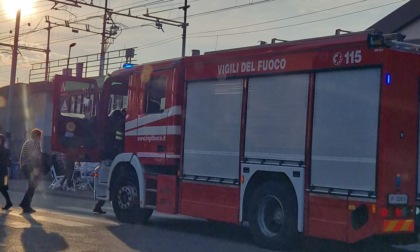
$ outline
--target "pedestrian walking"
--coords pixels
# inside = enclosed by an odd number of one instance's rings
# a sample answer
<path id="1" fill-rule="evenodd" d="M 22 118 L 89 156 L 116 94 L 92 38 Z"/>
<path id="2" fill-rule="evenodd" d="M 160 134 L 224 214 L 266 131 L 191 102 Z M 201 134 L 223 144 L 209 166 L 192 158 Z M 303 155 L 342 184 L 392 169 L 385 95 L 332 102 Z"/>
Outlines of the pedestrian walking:
<path id="1" fill-rule="evenodd" d="M 93 212 L 101 214 L 105 214 L 107 212 L 102 209 L 102 208 L 105 203 L 105 201 L 103 200 L 98 200 L 93 210 Z"/>
<path id="2" fill-rule="evenodd" d="M 32 199 L 36 188 L 38 184 L 39 178 L 41 175 L 42 164 L 41 160 L 42 156 L 41 147 L 40 141 L 42 136 L 42 130 L 35 128 L 31 131 L 31 138 L 26 141 L 22 146 L 20 158 L 20 162 L 24 175 L 28 182 L 28 187 L 26 192 L 19 206 L 23 209 L 23 213 L 34 213 L 36 212 L 31 206 Z"/>
<path id="3" fill-rule="evenodd" d="M 0 133 L 0 190 L 1 194 L 5 197 L 6 203 L 4 207 L 1 208 L 4 210 L 8 210 L 13 205 L 10 199 L 10 197 L 8 193 L 8 185 L 9 173 L 8 169 L 10 168 L 11 162 L 10 155 L 10 151 L 5 145 L 6 139 L 4 135 Z"/>
<path id="4" fill-rule="evenodd" d="M 76 161 L 69 155 L 67 155 L 65 161 L 65 172 L 64 176 L 60 182 L 59 185 L 62 189 L 64 191 L 70 191 L 74 192 L 76 191 L 74 187 L 73 180 L 73 175 Z M 54 188 L 55 189 L 59 187 Z"/>

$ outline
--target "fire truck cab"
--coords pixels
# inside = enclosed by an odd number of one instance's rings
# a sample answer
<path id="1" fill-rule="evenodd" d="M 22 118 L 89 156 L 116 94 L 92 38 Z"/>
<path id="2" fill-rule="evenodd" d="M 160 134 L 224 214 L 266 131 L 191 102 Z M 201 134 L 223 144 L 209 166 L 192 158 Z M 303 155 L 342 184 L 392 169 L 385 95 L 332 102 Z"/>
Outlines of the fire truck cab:
<path id="1" fill-rule="evenodd" d="M 53 148 L 81 160 L 101 163 L 95 178 L 95 199 L 111 200 L 117 218 L 124 222 L 146 222 L 154 211 L 173 214 L 179 214 L 238 224 L 248 222 L 255 241 L 262 247 L 278 249 L 292 247 L 300 235 L 331 239 L 352 243 L 374 235 L 413 233 L 417 191 L 417 171 L 419 147 L 419 96 L 420 56 L 417 48 L 384 35 L 364 32 L 213 52 L 202 55 L 144 64 L 112 73 L 106 80 L 100 92 L 91 80 L 57 75 L 55 82 L 53 133 Z M 124 132 L 124 151 L 112 158 L 104 157 L 107 117 L 112 110 L 127 108 Z M 83 113 L 85 104 L 92 107 L 94 123 L 85 125 Z"/>

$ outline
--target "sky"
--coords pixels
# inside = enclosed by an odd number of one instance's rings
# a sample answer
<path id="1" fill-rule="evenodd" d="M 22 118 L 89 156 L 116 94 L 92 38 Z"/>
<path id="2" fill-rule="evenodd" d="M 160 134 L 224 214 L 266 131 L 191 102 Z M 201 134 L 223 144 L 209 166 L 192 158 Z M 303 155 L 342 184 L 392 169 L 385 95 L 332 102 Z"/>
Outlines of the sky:
<path id="1" fill-rule="evenodd" d="M 269 42 L 274 38 L 290 41 L 308 38 L 333 35 L 336 29 L 341 29 L 354 32 L 364 30 L 409 1 L 407 0 L 189 0 L 187 23 L 186 56 L 191 55 L 191 49 L 197 49 L 203 52 L 256 45 L 261 41 Z M 9 85 L 12 56 L 12 50 L 8 45 L 12 45 L 15 33 L 16 12 L 11 3 L 24 2 L 23 6 L 19 32 L 19 46 L 24 46 L 42 49 L 47 49 L 46 15 L 53 24 L 65 25 L 67 20 L 72 26 L 80 29 L 78 33 L 73 33 L 71 28 L 59 26 L 51 28 L 50 45 L 50 60 L 62 60 L 65 64 L 71 43 L 77 43 L 71 50 L 71 57 L 76 57 L 100 53 L 101 47 L 101 35 L 85 31 L 88 24 L 90 31 L 101 33 L 104 9 L 83 5 L 75 7 L 58 4 L 54 6 L 54 2 L 47 0 L 0 0 L 0 58 L 0 87 Z M 165 24 L 158 30 L 153 22 L 113 14 L 112 19 L 119 28 L 112 43 L 108 46 L 108 52 L 127 48 L 136 47 L 135 63 L 139 64 L 166 59 L 180 57 L 182 50 L 182 28 Z M 108 7 L 117 12 L 141 17 L 148 12 L 155 17 L 183 22 L 183 12 L 179 7 L 183 6 L 185 0 L 108 0 Z M 18 82 L 28 83 L 30 70 L 33 63 L 38 70 L 43 66 L 36 64 L 46 61 L 46 53 L 21 49 L 19 51 L 16 76 Z M 77 0 L 81 2 L 91 3 L 96 6 L 105 6 L 105 0 Z"/>

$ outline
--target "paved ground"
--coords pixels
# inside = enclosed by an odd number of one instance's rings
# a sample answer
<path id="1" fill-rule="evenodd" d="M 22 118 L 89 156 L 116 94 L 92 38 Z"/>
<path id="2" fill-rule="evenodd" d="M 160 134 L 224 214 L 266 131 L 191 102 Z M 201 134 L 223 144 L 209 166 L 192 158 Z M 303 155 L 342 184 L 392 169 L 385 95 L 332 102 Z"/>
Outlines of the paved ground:
<path id="1" fill-rule="evenodd" d="M 96 202 L 93 198 L 93 190 L 78 190 L 74 192 L 68 191 L 56 190 L 52 191 L 47 188 L 51 184 L 51 180 L 47 175 L 40 183 L 37 189 L 38 192 L 41 192 L 62 198 L 64 197 L 85 199 L 79 202 L 85 202 L 83 207 L 71 205 L 72 206 L 65 205 L 66 202 L 74 202 L 63 199 L 62 203 L 55 204 L 53 205 L 57 208 L 74 211 L 82 211 L 86 213 L 92 214 L 92 207 Z M 13 179 L 9 181 L 9 192 L 18 192 L 22 193 L 26 191 L 27 185 L 27 181 L 23 179 Z M 415 251 L 420 252 L 420 243 L 411 243 L 413 244 L 400 245 L 396 245 L 384 251 Z M 179 219 L 172 215 L 167 217 L 163 214 L 154 213 L 154 216 L 162 216 L 167 219 L 162 220 L 162 227 L 171 227 L 170 223 Z M 378 251 L 380 250 L 371 247 L 372 246 L 361 246 L 362 249 L 350 250 L 352 249 L 345 249 L 348 251 Z M 316 250 L 318 249 L 309 248 L 302 251 L 342 251 L 336 249 L 332 250 L 324 249 Z M 108 212 L 112 214 L 112 208 L 108 202 L 104 209 Z M 337 242 L 326 242 L 324 247 L 328 247 L 332 244 L 337 244 Z M 233 228 L 231 227 L 227 229 L 229 233 L 226 237 L 230 237 L 230 233 Z M 225 230 L 225 228 L 216 228 L 216 230 Z M 51 209 L 51 207 L 41 207 L 47 209 Z M 176 229 L 180 229 L 178 225 L 175 225 Z M 211 225 L 224 225 L 215 223 L 217 224 L 208 224 Z M 322 246 L 318 244 L 313 248 Z M 35 197 L 40 196 L 40 194 L 35 194 Z M 201 228 L 199 229 L 207 230 L 207 228 Z M 35 206 L 36 209 L 41 206 Z M 1 250 L 1 241 L 0 243 L 0 252 Z M 365 242 L 364 244 L 369 244 L 369 242 Z M 215 233 L 219 233 L 219 231 L 215 231 Z M 245 237 L 249 234 L 245 233 Z M 182 226 L 186 225 L 184 222 Z M 236 226 L 233 229 L 236 230 Z M 1 227 L 1 220 L 0 225 Z"/>

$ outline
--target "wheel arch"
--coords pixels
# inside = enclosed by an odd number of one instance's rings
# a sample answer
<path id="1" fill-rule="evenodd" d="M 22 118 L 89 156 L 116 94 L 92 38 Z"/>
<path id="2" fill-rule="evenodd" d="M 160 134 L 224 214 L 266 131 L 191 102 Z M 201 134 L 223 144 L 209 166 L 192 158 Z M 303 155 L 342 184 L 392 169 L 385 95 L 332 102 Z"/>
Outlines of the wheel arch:
<path id="1" fill-rule="evenodd" d="M 114 197 L 114 190 L 117 179 L 120 173 L 131 173 L 136 177 L 136 181 L 138 181 L 139 191 L 139 201 L 140 207 L 144 207 L 145 203 L 145 187 L 144 168 L 141 164 L 137 156 L 133 154 L 129 153 L 124 153 L 117 156 L 113 161 L 111 167 L 111 175 L 109 179 L 110 200 L 112 201 Z"/>
<path id="2" fill-rule="evenodd" d="M 259 186 L 268 181 L 276 181 L 288 185 L 293 193 L 298 212 L 297 229 L 299 232 L 303 232 L 304 222 L 304 186 L 305 170 L 301 167 L 286 167 L 255 164 L 242 164 L 242 169 L 241 169 L 244 182 L 242 183 L 241 190 L 241 210 L 240 217 L 242 222 L 249 221 L 249 207 L 252 195 Z M 249 172 L 245 173 L 243 171 L 249 168 Z"/>
<path id="3" fill-rule="evenodd" d="M 262 171 L 258 171 L 253 174 L 253 175 L 249 181 L 245 190 L 243 204 L 243 212 L 245 213 L 243 216 L 243 220 L 247 222 L 249 215 L 248 217 L 249 206 L 253 192 L 260 186 L 264 183 L 268 181 L 275 181 L 280 182 L 280 183 L 289 185 L 291 190 L 295 193 L 295 197 L 296 203 L 297 205 L 296 194 L 296 193 L 294 189 L 292 183 L 286 174 L 277 172 Z"/>

